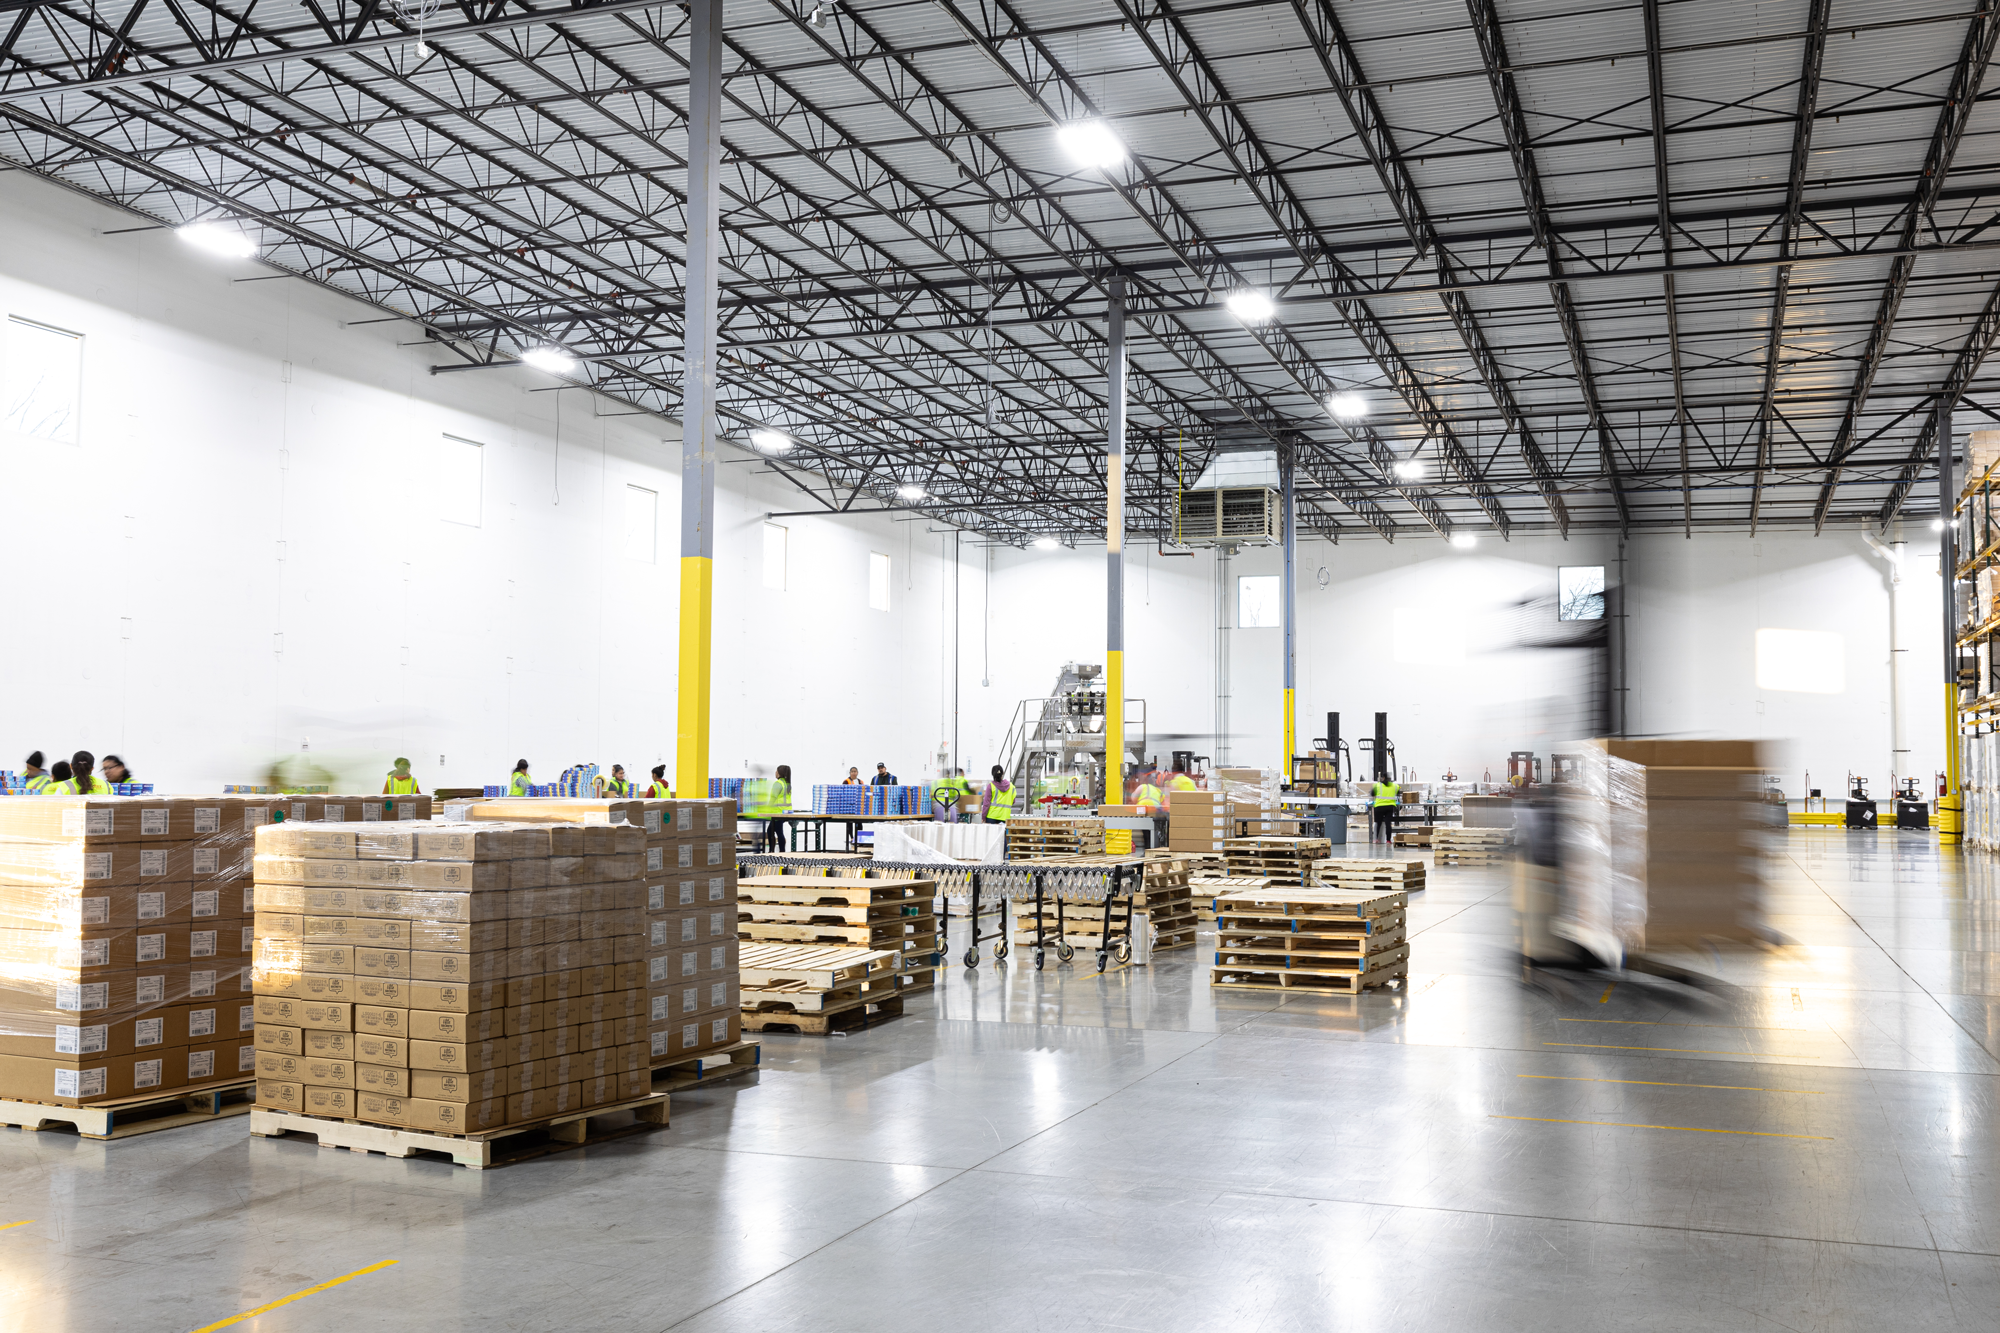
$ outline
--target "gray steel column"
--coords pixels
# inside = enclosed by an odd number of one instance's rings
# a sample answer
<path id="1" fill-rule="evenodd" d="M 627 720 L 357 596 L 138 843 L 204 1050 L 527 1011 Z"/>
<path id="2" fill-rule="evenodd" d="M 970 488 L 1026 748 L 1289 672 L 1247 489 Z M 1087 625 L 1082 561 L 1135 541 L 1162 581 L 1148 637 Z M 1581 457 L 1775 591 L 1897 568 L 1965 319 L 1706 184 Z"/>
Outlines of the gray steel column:
<path id="1" fill-rule="evenodd" d="M 1283 640 L 1283 753 L 1281 767 L 1288 785 L 1293 776 L 1293 756 L 1297 753 L 1296 730 L 1295 657 L 1295 532 L 1294 445 L 1288 444 L 1280 449 L 1282 497 L 1282 535 L 1283 573 L 1281 587 L 1281 616 Z"/>
<path id="2" fill-rule="evenodd" d="M 717 443 L 716 398 L 719 232 L 722 0 L 689 0 L 691 37 L 684 341 L 683 455 L 681 481 L 681 563 L 676 794 L 684 799 L 708 796 L 715 482 Z"/>
<path id="3" fill-rule="evenodd" d="M 1961 731 L 1959 711 L 1955 527 L 1956 486 L 1953 479 L 1954 429 L 1954 402 L 1948 400 L 1941 405 L 1936 435 L 1940 510 L 1940 569 L 1942 582 L 1946 741 L 1946 791 L 1938 802 L 1940 845 L 1959 845 L 1964 825 L 1960 759 Z"/>
<path id="4" fill-rule="evenodd" d="M 1122 546 L 1125 526 L 1123 460 L 1126 420 L 1125 279 L 1115 276 L 1108 285 L 1107 372 L 1108 419 L 1106 457 L 1107 517 L 1107 646 L 1105 756 L 1105 801 L 1116 804 L 1124 801 L 1124 636 Z"/>

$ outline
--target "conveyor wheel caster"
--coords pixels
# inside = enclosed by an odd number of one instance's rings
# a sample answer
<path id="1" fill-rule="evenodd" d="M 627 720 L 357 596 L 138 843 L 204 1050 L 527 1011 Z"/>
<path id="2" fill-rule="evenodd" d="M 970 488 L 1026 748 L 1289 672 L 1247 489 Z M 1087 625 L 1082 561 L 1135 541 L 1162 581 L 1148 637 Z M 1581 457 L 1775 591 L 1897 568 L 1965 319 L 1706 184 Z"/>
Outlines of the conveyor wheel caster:
<path id="1" fill-rule="evenodd" d="M 1039 971 L 1044 969 L 1046 958 L 1046 951 L 1041 947 L 1037 947 L 1034 951 L 1034 967 Z"/>
<path id="2" fill-rule="evenodd" d="M 1068 962 L 1072 960 L 1075 952 L 1073 947 L 1065 943 L 1057 946 L 1057 957 L 1060 962 Z"/>
<path id="3" fill-rule="evenodd" d="M 969 948 L 964 955 L 964 965 L 968 968 L 976 968 L 978 961 L 978 954 L 976 948 Z"/>
<path id="4" fill-rule="evenodd" d="M 1114 953 L 1115 959 L 1122 964 L 1128 962 L 1131 956 L 1131 946 L 1129 941 L 1121 941 L 1115 946 Z"/>
<path id="5" fill-rule="evenodd" d="M 1108 955 L 1102 951 L 1096 952 L 1096 960 L 1097 970 L 1101 973 L 1105 971 L 1108 960 Z"/>
<path id="6" fill-rule="evenodd" d="M 994 944 L 993 955 L 996 963 L 1002 961 L 1008 956 L 1010 949 L 1008 943 L 1003 940 Z"/>

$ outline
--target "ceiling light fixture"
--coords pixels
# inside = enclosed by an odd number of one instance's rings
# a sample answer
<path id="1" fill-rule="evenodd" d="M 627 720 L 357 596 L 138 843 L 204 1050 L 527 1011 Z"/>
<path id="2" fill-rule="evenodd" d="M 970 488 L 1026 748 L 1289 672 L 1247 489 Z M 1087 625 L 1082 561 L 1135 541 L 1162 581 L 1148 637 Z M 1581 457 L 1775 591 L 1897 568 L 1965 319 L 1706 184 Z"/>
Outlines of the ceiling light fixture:
<path id="1" fill-rule="evenodd" d="M 570 374 L 577 369 L 578 363 L 576 359 L 561 349 L 553 346 L 542 346 L 523 351 L 519 358 L 522 363 L 551 374 L 562 375 Z"/>
<path id="2" fill-rule="evenodd" d="M 1335 418 L 1346 420 L 1358 419 L 1367 415 L 1369 405 L 1361 395 L 1354 393 L 1340 393 L 1330 398 L 1327 404 L 1328 409 Z"/>
<path id="3" fill-rule="evenodd" d="M 1942 520 L 1933 520 L 1930 525 L 1930 529 L 1934 532 L 1942 532 L 1946 526 Z"/>
<path id="4" fill-rule="evenodd" d="M 789 436 L 777 430 L 765 428 L 752 431 L 750 438 L 752 445 L 767 453 L 784 453 L 793 448 L 796 442 Z"/>
<path id="5" fill-rule="evenodd" d="M 1426 471 L 1424 462 L 1420 459 L 1412 458 L 1396 463 L 1393 470 L 1398 476 L 1406 478 L 1421 478 Z"/>
<path id="6" fill-rule="evenodd" d="M 1084 168 L 1107 169 L 1118 165 L 1126 159 L 1127 151 L 1124 145 L 1106 124 L 1098 120 L 1086 120 L 1063 125 L 1056 131 L 1057 142 L 1076 164 Z"/>
<path id="7" fill-rule="evenodd" d="M 816 28 L 823 28 L 827 19 L 837 17 L 835 13 L 836 6 L 830 2 L 826 4 L 815 4 L 806 18 L 808 24 Z"/>
<path id="8" fill-rule="evenodd" d="M 1044 536 L 1035 540 L 1032 544 L 1035 549 L 1046 551 L 1057 550 L 1061 544 L 1054 538 Z"/>
<path id="9" fill-rule="evenodd" d="M 1477 535 L 1469 532 L 1454 533 L 1449 540 L 1452 547 L 1459 549 L 1473 549 L 1478 545 Z"/>
<path id="10" fill-rule="evenodd" d="M 243 259 L 255 256 L 259 252 L 256 243 L 237 229 L 213 223 L 193 223 L 177 228 L 177 234 L 185 241 L 209 252 L 226 258 Z"/>
<path id="11" fill-rule="evenodd" d="M 899 486 L 897 492 L 899 497 L 908 501 L 916 501 L 928 498 L 928 494 L 922 486 L 912 483 Z"/>
<path id="12" fill-rule="evenodd" d="M 1269 320 L 1276 312 L 1275 305 L 1267 293 L 1254 289 L 1245 289 L 1232 294 L 1225 303 L 1231 313 L 1243 321 L 1255 323 Z"/>

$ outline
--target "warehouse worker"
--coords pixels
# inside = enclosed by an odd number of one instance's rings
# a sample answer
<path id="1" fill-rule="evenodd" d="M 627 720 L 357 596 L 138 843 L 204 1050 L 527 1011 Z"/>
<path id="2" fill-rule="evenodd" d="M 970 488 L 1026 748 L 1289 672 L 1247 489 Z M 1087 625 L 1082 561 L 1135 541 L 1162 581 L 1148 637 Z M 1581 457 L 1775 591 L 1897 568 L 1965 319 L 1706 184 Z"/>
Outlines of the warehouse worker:
<path id="1" fill-rule="evenodd" d="M 886 763 L 878 763 L 874 775 L 869 785 L 880 786 L 898 785 L 898 778 L 888 770 Z"/>
<path id="2" fill-rule="evenodd" d="M 420 794 L 421 789 L 410 770 L 410 760 L 405 757 L 399 757 L 394 760 L 393 770 L 387 775 L 382 791 L 384 795 Z"/>
<path id="3" fill-rule="evenodd" d="M 1177 766 L 1173 771 L 1166 785 L 1168 791 L 1193 791 L 1198 790 L 1197 784 L 1182 766 Z"/>
<path id="4" fill-rule="evenodd" d="M 114 785 L 130 783 L 133 779 L 129 769 L 118 755 L 112 754 L 104 757 L 99 766 L 100 773 L 105 780 Z"/>
<path id="5" fill-rule="evenodd" d="M 969 789 L 960 769 L 947 774 L 935 787 L 932 799 L 934 817 L 941 823 L 958 823 L 958 805 Z"/>
<path id="6" fill-rule="evenodd" d="M 519 797 L 527 796 L 532 785 L 532 780 L 529 770 L 529 762 L 525 758 L 518 760 L 512 773 L 508 795 Z"/>
<path id="7" fill-rule="evenodd" d="M 851 766 L 846 777 L 843 781 L 841 785 L 867 785 L 859 776 L 858 767 Z"/>
<path id="8" fill-rule="evenodd" d="M 603 794 L 610 797 L 626 797 L 632 795 L 633 785 L 625 777 L 625 771 L 621 765 L 614 764 L 610 779 L 603 782 Z"/>
<path id="9" fill-rule="evenodd" d="M 1015 789 L 1004 776 L 1002 766 L 995 764 L 991 770 L 991 781 L 982 799 L 981 815 L 984 822 L 1005 824 L 1010 821 L 1015 799 Z"/>
<path id="10" fill-rule="evenodd" d="M 744 783 L 744 816 L 765 821 L 764 832 L 759 841 L 759 851 L 784 851 L 785 816 L 791 809 L 791 771 L 788 765 L 778 765 L 773 779 L 751 779 Z"/>
<path id="11" fill-rule="evenodd" d="M 647 790 L 646 795 L 648 799 L 668 799 L 672 797 L 672 792 L 665 778 L 665 764 L 654 766 L 651 772 L 652 781 Z"/>
<path id="12" fill-rule="evenodd" d="M 96 761 L 92 753 L 80 750 L 73 755 L 69 764 L 70 774 L 66 780 L 53 787 L 48 794 L 55 795 L 113 795 L 111 784 L 92 772 Z"/>
<path id="13" fill-rule="evenodd" d="M 47 794 L 53 783 L 49 775 L 42 767 L 45 757 L 42 751 L 36 750 L 29 755 L 24 762 L 24 794 L 35 795 Z"/>
<path id="14" fill-rule="evenodd" d="M 1396 782 L 1376 780 L 1372 788 L 1373 823 L 1371 829 L 1371 843 L 1378 831 L 1385 841 L 1393 841 L 1393 828 L 1399 796 L 1400 788 Z"/>
<path id="15" fill-rule="evenodd" d="M 1134 795 L 1134 803 L 1145 809 L 1156 810 L 1166 804 L 1160 788 L 1153 783 L 1150 773 L 1146 778 L 1142 779 Z"/>

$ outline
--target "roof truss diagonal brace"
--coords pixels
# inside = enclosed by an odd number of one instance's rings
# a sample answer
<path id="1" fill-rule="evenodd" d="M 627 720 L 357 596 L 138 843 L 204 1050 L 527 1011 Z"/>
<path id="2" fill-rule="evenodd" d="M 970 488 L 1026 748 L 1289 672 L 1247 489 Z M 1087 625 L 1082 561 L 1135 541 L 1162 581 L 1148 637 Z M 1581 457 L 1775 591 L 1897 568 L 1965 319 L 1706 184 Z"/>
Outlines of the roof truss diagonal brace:
<path id="1" fill-rule="evenodd" d="M 1674 261 L 1674 240 L 1665 102 L 1665 75 L 1660 22 L 1660 0 L 1642 0 L 1647 56 L 1649 114 L 1653 153 L 1658 232 L 1663 267 L 1672 268 Z M 1675 274 L 1668 272 L 1661 274 L 1674 406 L 1674 421 L 1679 465 L 1683 531 L 1686 538 L 1692 535 L 1693 508 L 1688 443 L 1689 428 Z"/>
<path id="2" fill-rule="evenodd" d="M 1922 168 L 1903 217 L 1902 249 L 1910 251 L 1931 215 L 1975 107 L 2000 34 L 2000 0 L 1980 0 L 1969 24 L 1943 108 L 1938 116 Z M 1820 532 L 1828 519 L 1843 470 L 1860 439 L 1860 425 L 1873 385 L 1887 352 L 1900 308 L 1916 265 L 1915 254 L 1898 254 L 1892 263 L 1840 425 L 1827 455 L 1828 471 L 1815 505 L 1814 528 Z M 1926 452 L 1929 446 L 1919 439 L 1913 458 Z"/>

